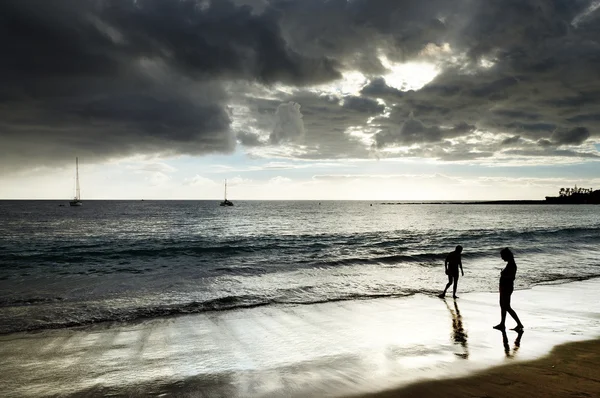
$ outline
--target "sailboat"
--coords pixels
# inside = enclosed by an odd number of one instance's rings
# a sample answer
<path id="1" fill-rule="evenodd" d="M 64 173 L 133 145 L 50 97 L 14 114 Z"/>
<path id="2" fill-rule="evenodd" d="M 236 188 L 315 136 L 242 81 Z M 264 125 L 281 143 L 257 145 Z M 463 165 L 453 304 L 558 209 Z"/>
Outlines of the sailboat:
<path id="1" fill-rule="evenodd" d="M 234 206 L 234 204 L 230 201 L 227 198 L 227 180 L 225 180 L 225 185 L 224 202 L 223 200 L 220 204 L 220 206 Z"/>
<path id="2" fill-rule="evenodd" d="M 78 157 L 76 157 L 76 191 L 74 199 L 69 202 L 70 206 L 82 206 L 82 202 L 80 196 L 80 187 L 78 169 Z"/>

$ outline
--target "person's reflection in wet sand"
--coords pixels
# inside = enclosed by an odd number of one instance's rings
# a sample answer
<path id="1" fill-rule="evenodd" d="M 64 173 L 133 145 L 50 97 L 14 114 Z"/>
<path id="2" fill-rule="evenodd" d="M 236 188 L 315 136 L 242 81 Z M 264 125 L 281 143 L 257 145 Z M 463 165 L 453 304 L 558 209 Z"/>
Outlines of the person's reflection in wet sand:
<path id="1" fill-rule="evenodd" d="M 503 345 L 504 347 L 505 354 L 507 358 L 511 358 L 515 357 L 520 347 L 521 339 L 523 334 L 524 334 L 523 330 L 521 330 L 517 331 L 517 337 L 514 342 L 513 348 L 512 349 L 512 353 L 510 347 L 507 334 L 505 330 L 502 330 Z"/>
<path id="2" fill-rule="evenodd" d="M 452 317 L 452 338 L 455 344 L 460 344 L 463 348 L 463 353 L 455 353 L 455 355 L 464 359 L 468 359 L 469 355 L 468 349 L 467 338 L 468 336 L 464 328 L 462 318 L 456 301 L 454 301 L 454 309 L 451 308 L 446 301 L 444 301 Z"/>

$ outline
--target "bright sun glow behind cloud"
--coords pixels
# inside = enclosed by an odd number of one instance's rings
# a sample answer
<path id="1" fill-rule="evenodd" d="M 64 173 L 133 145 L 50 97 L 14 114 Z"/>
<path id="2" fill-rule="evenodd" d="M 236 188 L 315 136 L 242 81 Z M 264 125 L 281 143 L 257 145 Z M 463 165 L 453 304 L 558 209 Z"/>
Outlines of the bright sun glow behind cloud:
<path id="1" fill-rule="evenodd" d="M 435 64 L 427 62 L 417 62 L 395 63 L 390 61 L 384 56 L 380 56 L 380 60 L 382 64 L 389 72 L 383 76 L 388 85 L 401 91 L 418 90 L 430 82 L 438 75 L 439 71 Z M 349 95 L 359 95 L 362 88 L 369 82 L 369 78 L 360 72 L 354 71 L 350 71 L 342 73 L 342 78 L 334 82 L 330 83 L 313 86 L 311 91 L 324 94 L 344 96 Z"/>
<path id="2" fill-rule="evenodd" d="M 433 80 L 438 75 L 439 70 L 433 63 L 424 62 L 392 63 L 384 57 L 379 58 L 382 63 L 390 72 L 384 76 L 385 80 L 388 85 L 401 91 L 418 90 Z"/>
<path id="3" fill-rule="evenodd" d="M 342 96 L 351 95 L 359 95 L 360 91 L 368 82 L 368 78 L 362 73 L 355 71 L 345 72 L 342 74 L 342 78 L 330 83 L 317 85 L 313 87 L 310 91 L 322 94 L 338 95 Z"/>

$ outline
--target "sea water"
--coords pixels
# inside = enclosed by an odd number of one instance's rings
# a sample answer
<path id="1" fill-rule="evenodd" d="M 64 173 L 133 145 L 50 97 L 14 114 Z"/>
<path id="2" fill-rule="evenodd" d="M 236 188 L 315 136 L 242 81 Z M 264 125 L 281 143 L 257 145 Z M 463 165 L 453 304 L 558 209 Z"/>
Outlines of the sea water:
<path id="1" fill-rule="evenodd" d="M 289 304 L 308 305 L 328 301 L 410 296 L 416 294 L 439 294 L 447 281 L 443 265 L 445 257 L 458 244 L 463 246 L 464 275 L 459 282 L 459 291 L 496 291 L 500 269 L 505 265 L 498 254 L 503 247 L 513 249 L 518 267 L 516 289 L 547 283 L 558 283 L 600 276 L 600 205 L 510 205 L 382 203 L 357 201 L 236 201 L 234 207 L 219 207 L 217 201 L 86 201 L 83 206 L 73 208 L 60 201 L 0 201 L 0 333 L 75 326 L 101 322 L 128 322 L 155 317 L 257 306 Z"/>

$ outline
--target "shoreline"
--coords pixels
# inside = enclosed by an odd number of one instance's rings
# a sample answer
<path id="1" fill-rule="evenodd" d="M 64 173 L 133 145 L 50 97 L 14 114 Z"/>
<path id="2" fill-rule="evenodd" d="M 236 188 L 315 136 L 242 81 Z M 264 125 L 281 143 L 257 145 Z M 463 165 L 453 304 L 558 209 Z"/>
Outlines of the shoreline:
<path id="1" fill-rule="evenodd" d="M 422 381 L 396 389 L 375 393 L 347 396 L 354 398 L 363 398 L 446 397 L 532 397 L 541 396 L 550 398 L 569 397 L 587 397 L 600 396 L 600 373 L 596 370 L 600 369 L 600 338 L 581 342 L 569 343 L 557 346 L 545 357 L 531 361 L 513 363 L 488 369 L 466 377 Z"/>
<path id="2" fill-rule="evenodd" d="M 384 299 L 409 299 L 413 296 L 426 293 L 409 293 L 411 294 L 368 295 L 349 298 L 344 297 L 321 301 L 308 302 L 261 302 L 246 304 L 237 306 L 218 308 L 207 308 L 201 311 L 195 312 L 174 312 L 169 314 L 157 315 L 148 315 L 118 320 L 112 319 L 108 319 L 84 321 L 74 321 L 68 324 L 58 324 L 42 325 L 25 329 L 20 329 L 5 331 L 0 330 L 0 337 L 26 333 L 40 333 L 64 330 L 84 331 L 88 329 L 100 328 L 123 327 L 133 327 L 136 325 L 160 319 L 165 319 L 206 314 L 248 310 L 262 307 L 279 308 L 283 308 L 293 306 L 308 306 L 339 303 L 341 302 L 364 301 Z M 600 284 L 600 275 L 593 275 L 581 277 L 563 278 L 552 280 L 541 281 L 526 287 L 515 288 L 515 291 L 524 291 L 543 286 L 556 286 L 578 282 L 597 280 Z M 462 294 L 495 294 L 495 291 L 467 291 Z M 450 298 L 450 294 L 446 297 Z"/>
<path id="3" fill-rule="evenodd" d="M 560 202 L 550 202 L 546 200 L 520 199 L 506 200 L 502 199 L 498 200 L 469 200 L 465 199 L 459 200 L 395 200 L 382 202 L 381 199 L 303 199 L 296 200 L 286 199 L 271 199 L 267 200 L 259 199 L 237 199 L 242 203 L 271 202 L 283 202 L 326 203 L 345 202 L 350 203 L 359 202 L 382 205 L 431 204 L 541 204 L 562 205 L 585 204 L 593 205 L 598 203 L 574 202 L 575 203 Z M 222 201 L 222 199 L 157 199 L 131 198 L 129 199 L 86 199 L 86 202 L 190 202 L 205 202 L 210 203 Z M 62 199 L 0 199 L 0 203 L 6 202 L 37 202 L 60 203 L 68 202 L 71 199 Z"/>
<path id="4" fill-rule="evenodd" d="M 284 305 L 152 319 L 133 324 L 100 324 L 82 328 L 60 329 L 0 336 L 0 383 L 4 384 L 9 397 L 112 395 L 142 396 L 163 394 L 172 395 L 202 394 L 209 396 L 250 397 L 363 396 L 386 390 L 386 394 L 397 393 L 402 386 L 409 388 L 423 380 L 448 380 L 493 371 L 498 365 L 524 363 L 545 356 L 557 345 L 600 338 L 600 303 L 596 301 L 600 279 L 594 278 L 585 281 L 535 286 L 529 289 L 515 291 L 512 304 L 527 327 L 523 335 L 507 330 L 507 338 L 490 327 L 498 322 L 499 312 L 496 293 L 465 293 L 456 301 L 423 294 L 402 298 L 379 298 L 367 300 L 331 302 L 306 306 Z M 506 326 L 513 327 L 510 318 Z"/>

